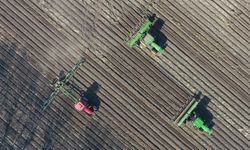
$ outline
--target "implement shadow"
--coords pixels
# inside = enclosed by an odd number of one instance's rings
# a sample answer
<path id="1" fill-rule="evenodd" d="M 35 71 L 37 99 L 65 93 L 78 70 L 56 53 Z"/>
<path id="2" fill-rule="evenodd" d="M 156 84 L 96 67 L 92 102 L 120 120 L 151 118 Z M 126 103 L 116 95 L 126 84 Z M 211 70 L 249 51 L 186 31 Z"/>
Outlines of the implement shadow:
<path id="1" fill-rule="evenodd" d="M 149 16 L 149 20 L 152 21 L 154 21 L 154 23 L 152 27 L 149 31 L 150 34 L 154 37 L 157 44 L 164 49 L 167 47 L 167 42 L 168 40 L 166 36 L 160 31 L 165 23 L 166 22 L 161 19 L 159 17 L 158 19 L 154 13 L 153 15 Z"/>
<path id="2" fill-rule="evenodd" d="M 200 99 L 200 102 L 197 107 L 196 110 L 197 115 L 201 117 L 203 120 L 204 118 L 205 123 L 207 124 L 209 128 L 212 128 L 214 126 L 214 122 L 211 120 L 213 120 L 213 116 L 212 114 L 207 108 L 210 101 L 210 98 L 205 95 L 202 94 L 202 92 L 198 92 L 198 94 L 196 96 L 197 99 Z"/>

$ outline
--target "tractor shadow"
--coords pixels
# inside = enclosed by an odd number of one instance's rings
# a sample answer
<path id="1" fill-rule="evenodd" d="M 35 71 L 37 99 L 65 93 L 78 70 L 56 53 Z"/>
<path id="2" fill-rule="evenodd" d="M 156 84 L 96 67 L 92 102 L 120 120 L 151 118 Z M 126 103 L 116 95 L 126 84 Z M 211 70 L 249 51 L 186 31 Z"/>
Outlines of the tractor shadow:
<path id="1" fill-rule="evenodd" d="M 89 88 L 87 88 L 87 90 L 83 92 L 81 92 L 81 96 L 83 96 L 90 100 L 89 103 L 89 105 L 94 106 L 98 109 L 97 110 L 98 112 L 100 105 L 101 104 L 100 99 L 97 95 L 97 94 L 99 91 L 101 87 L 97 82 L 93 82 Z"/>
<path id="2" fill-rule="evenodd" d="M 203 120 L 204 118 L 205 123 L 207 124 L 209 128 L 212 128 L 214 126 L 214 122 L 211 120 L 213 120 L 213 116 L 212 114 L 207 108 L 210 101 L 210 98 L 209 98 L 205 95 L 202 94 L 202 92 L 197 92 L 199 93 L 195 95 L 196 99 L 200 99 L 200 102 L 197 107 L 196 110 L 197 115 L 201 117 Z"/>
<path id="3" fill-rule="evenodd" d="M 156 19 L 156 20 L 153 25 L 151 29 L 150 28 L 149 32 L 155 39 L 156 43 L 158 43 L 160 47 L 162 47 L 164 50 L 167 46 L 167 42 L 168 40 L 166 36 L 160 31 L 162 28 L 165 22 L 161 19 L 156 17 L 156 16 L 154 13 L 153 15 L 149 16 L 149 20 L 152 21 Z"/>

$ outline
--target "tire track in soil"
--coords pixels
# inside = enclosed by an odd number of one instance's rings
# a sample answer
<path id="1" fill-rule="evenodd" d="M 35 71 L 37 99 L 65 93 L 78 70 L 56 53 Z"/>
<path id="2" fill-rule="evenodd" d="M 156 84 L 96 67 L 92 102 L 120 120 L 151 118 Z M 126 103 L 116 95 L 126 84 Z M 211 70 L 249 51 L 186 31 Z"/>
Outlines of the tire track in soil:
<path id="1" fill-rule="evenodd" d="M 244 56 L 245 54 L 247 58 L 248 57 L 250 57 L 246 55 L 246 53 L 245 51 L 244 53 L 242 52 Z M 236 52 L 237 53 L 241 52 L 239 50 L 238 50 Z M 246 62 L 243 64 L 246 65 L 248 63 Z M 234 68 L 238 66 L 238 65 L 234 66 L 231 67 L 235 67 Z M 244 50 L 245 49 L 241 49 L 241 51 Z M 245 67 L 247 66 L 243 66 L 241 67 Z M 242 39 L 241 41 L 243 41 Z M 233 54 L 234 53 L 235 53 L 234 51 Z M 214 10 L 213 9 L 213 11 L 214 11 Z M 234 28 L 234 30 L 235 30 L 235 29 Z M 234 31 L 234 33 L 235 33 L 235 32 Z M 237 33 L 237 32 L 236 31 L 236 33 Z M 242 33 L 243 33 L 243 32 L 242 31 Z M 237 37 L 236 36 L 236 38 L 237 38 Z M 239 38 L 238 37 L 238 39 L 239 39 Z M 234 39 L 234 41 L 235 41 L 235 40 Z M 243 43 L 243 45 L 244 45 L 244 44 Z M 246 44 L 245 43 L 245 45 L 246 45 Z M 249 44 L 248 43 L 248 45 L 249 45 Z M 238 52 L 238 51 L 239 51 L 240 52 Z M 236 54 L 234 54 L 234 55 L 235 55 Z"/>
<path id="2" fill-rule="evenodd" d="M 54 118 L 53 120 L 55 120 Z"/>
<path id="3" fill-rule="evenodd" d="M 23 90 L 22 92 L 24 92 Z M 54 120 L 56 120 L 55 118 Z M 15 78 L 15 80 L 16 80 L 16 79 Z M 7 85 L 8 85 L 8 84 L 7 83 Z M 24 85 L 24 87 L 25 87 L 25 86 Z M 10 89 L 10 91 L 11 91 L 11 90 Z M 27 92 L 27 94 L 28 94 L 28 93 Z"/>
<path id="4" fill-rule="evenodd" d="M 16 70 L 15 72 L 11 71 L 12 74 L 11 76 L 12 76 L 12 78 L 14 77 L 13 73 L 17 72 Z M 11 79 L 11 81 L 15 81 L 18 82 L 17 79 Z M 8 87 L 9 85 L 11 85 L 11 84 L 7 84 L 7 83 L 5 83 L 6 87 Z M 13 95 L 16 95 L 16 98 L 18 98 L 19 94 L 13 94 Z M 13 104 L 9 106 L 16 106 L 17 104 L 14 104 L 14 105 Z M 12 65 L 12 69 L 13 67 L 17 67 L 15 65 Z M 22 91 L 18 91 L 18 93 L 23 92 L 24 89 Z M 15 87 L 18 87 L 18 85 L 15 85 Z M 8 91 L 12 91 L 12 89 L 10 89 Z M 3 78 L 1 80 L 5 78 L 3 75 Z M 33 76 L 33 77 L 38 77 L 38 76 Z M 4 82 L 7 82 L 8 80 L 6 80 Z M 29 89 L 30 87 L 27 88 L 25 89 Z M 34 87 L 33 89 L 35 89 Z M 30 96 L 29 97 L 31 98 Z M 6 59 L 5 60 L 6 61 Z M 19 81 L 20 82 L 20 81 Z M 24 81 L 25 82 L 25 81 Z M 13 84 L 13 83 L 12 84 Z M 30 95 L 30 94 L 29 94 Z M 13 102 L 12 102 L 13 103 Z M 18 107 L 17 108 L 18 108 Z"/>

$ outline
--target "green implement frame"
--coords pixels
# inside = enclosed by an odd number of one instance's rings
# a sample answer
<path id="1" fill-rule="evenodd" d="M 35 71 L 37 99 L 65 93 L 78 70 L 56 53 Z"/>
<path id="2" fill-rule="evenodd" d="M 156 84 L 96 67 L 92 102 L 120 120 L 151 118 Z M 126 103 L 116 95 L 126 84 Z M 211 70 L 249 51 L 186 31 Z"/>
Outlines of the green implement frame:
<path id="1" fill-rule="evenodd" d="M 183 124 L 184 124 L 184 123 L 189 117 L 192 113 L 199 103 L 199 100 L 196 100 L 194 97 L 189 104 L 187 106 L 175 120 L 174 123 L 175 124 L 179 127 Z"/>
<path id="2" fill-rule="evenodd" d="M 54 85 L 54 90 L 50 95 L 48 98 L 43 104 L 41 108 L 42 111 L 44 111 L 54 99 L 59 93 L 60 91 L 64 93 L 64 95 L 65 95 L 71 99 L 75 101 L 77 101 L 77 98 L 71 93 L 70 89 L 71 88 L 67 86 L 67 84 L 79 69 L 81 66 L 85 61 L 82 57 L 79 62 L 76 64 L 75 65 L 68 73 L 64 78 L 60 80 L 61 79 L 57 79 L 57 80 Z"/>
<path id="3" fill-rule="evenodd" d="M 130 39 L 129 38 L 128 44 L 130 48 L 131 48 L 136 45 L 139 40 L 141 39 L 145 32 L 149 30 L 152 24 L 152 22 L 147 19 L 144 24 L 140 27 L 139 31 L 135 33 L 133 37 Z"/>
<path id="4" fill-rule="evenodd" d="M 200 101 L 200 99 L 198 99 L 195 97 L 193 97 L 189 104 L 185 107 L 185 108 L 177 117 L 174 121 L 174 124 L 179 127 L 181 127 L 187 120 L 191 119 L 192 121 L 193 126 L 205 132 L 210 135 L 212 134 L 212 129 L 208 128 L 208 127 L 202 119 L 202 118 L 197 116 L 196 111 L 196 109 Z"/>
<path id="5" fill-rule="evenodd" d="M 129 47 L 132 48 L 139 42 L 142 44 L 143 44 L 151 49 L 152 49 L 158 53 L 161 54 L 163 53 L 164 49 L 158 45 L 155 41 L 154 37 L 148 33 L 149 29 L 152 27 L 153 23 L 148 19 L 144 19 L 139 27 L 140 28 L 136 28 L 135 31 L 132 31 L 125 41 L 126 41 Z"/>

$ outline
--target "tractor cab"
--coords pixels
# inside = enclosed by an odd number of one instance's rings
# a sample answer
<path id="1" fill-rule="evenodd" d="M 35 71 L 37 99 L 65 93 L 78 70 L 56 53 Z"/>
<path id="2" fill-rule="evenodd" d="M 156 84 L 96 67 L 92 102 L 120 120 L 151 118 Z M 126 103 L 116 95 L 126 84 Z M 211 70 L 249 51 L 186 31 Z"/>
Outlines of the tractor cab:
<path id="1" fill-rule="evenodd" d="M 78 102 L 77 103 L 76 102 L 74 106 L 76 110 L 80 112 L 83 111 L 89 115 L 90 116 L 97 110 L 95 106 L 90 105 L 89 101 L 90 100 L 85 97 L 80 97 Z"/>

